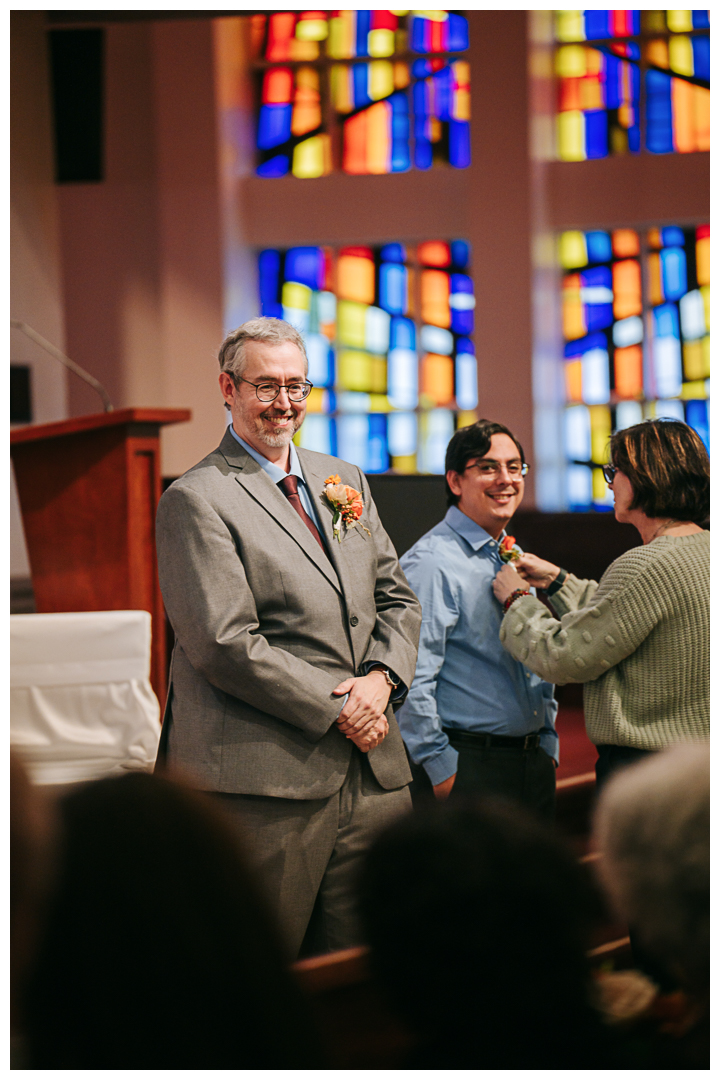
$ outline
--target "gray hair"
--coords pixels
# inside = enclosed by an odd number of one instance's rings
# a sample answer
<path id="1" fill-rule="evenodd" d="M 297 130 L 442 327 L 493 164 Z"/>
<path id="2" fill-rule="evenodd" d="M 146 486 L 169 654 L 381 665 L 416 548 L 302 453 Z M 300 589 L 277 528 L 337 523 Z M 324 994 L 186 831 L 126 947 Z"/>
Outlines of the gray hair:
<path id="1" fill-rule="evenodd" d="M 262 342 L 271 345 L 280 345 L 288 342 L 297 346 L 305 361 L 306 375 L 308 366 L 307 355 L 303 338 L 297 329 L 283 320 L 270 317 L 255 317 L 228 334 L 221 346 L 218 356 L 221 372 L 227 372 L 235 383 L 241 377 L 246 365 L 245 344 L 252 341 Z"/>
<path id="2" fill-rule="evenodd" d="M 599 876 L 617 911 L 632 925 L 646 949 L 684 981 L 687 989 L 705 995 L 709 989 L 710 791 L 709 742 L 678 744 L 628 768 L 610 780 L 600 798 L 594 821 L 595 842 L 600 853 Z"/>

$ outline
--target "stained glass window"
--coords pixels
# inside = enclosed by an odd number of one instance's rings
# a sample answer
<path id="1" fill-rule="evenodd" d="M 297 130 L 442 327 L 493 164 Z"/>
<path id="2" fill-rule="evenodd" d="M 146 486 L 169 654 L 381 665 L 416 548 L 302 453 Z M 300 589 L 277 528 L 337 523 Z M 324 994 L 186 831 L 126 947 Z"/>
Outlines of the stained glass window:
<path id="1" fill-rule="evenodd" d="M 644 150 L 654 153 L 708 151 L 710 146 L 710 44 L 708 11 L 603 10 L 567 11 L 555 12 L 555 70 L 558 82 L 557 151 L 560 160 L 575 161 Z"/>
<path id="2" fill-rule="evenodd" d="M 297 437 L 303 447 L 339 456 L 358 465 L 367 472 L 443 473 L 445 448 L 456 427 L 475 422 L 478 397 L 476 361 L 472 341 L 475 303 L 467 242 L 432 240 L 411 247 L 397 242 L 375 248 L 360 246 L 333 248 L 313 246 L 263 250 L 258 257 L 260 308 L 263 315 L 283 318 L 299 329 L 307 345 L 310 381 L 315 385 L 308 399 L 306 420 Z"/>
<path id="3" fill-rule="evenodd" d="M 559 260 L 564 271 L 562 305 L 564 347 L 566 500 L 572 510 L 611 509 L 613 502 L 599 467 L 608 461 L 608 445 L 611 433 L 652 417 L 675 417 L 693 426 L 709 449 L 710 295 L 709 225 L 692 228 L 670 227 L 652 228 L 643 233 L 632 230 L 565 232 L 559 237 Z"/>
<path id="4" fill-rule="evenodd" d="M 324 175 L 336 168 L 355 174 L 377 174 L 429 168 L 439 160 L 461 169 L 470 165 L 470 70 L 462 55 L 468 48 L 468 21 L 462 13 L 451 11 L 409 11 L 351 10 L 256 14 L 250 17 L 252 46 L 258 91 L 257 174 L 266 178 L 290 174 L 304 179 Z"/>

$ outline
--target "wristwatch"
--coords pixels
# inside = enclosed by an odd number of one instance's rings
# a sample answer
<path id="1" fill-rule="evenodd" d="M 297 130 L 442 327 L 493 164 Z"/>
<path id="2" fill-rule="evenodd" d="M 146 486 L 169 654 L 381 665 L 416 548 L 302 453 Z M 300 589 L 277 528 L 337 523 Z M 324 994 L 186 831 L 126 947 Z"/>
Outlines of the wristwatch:
<path id="1" fill-rule="evenodd" d="M 368 674 L 372 671 L 380 671 L 384 676 L 386 681 L 391 688 L 396 689 L 400 684 L 400 679 L 393 679 L 391 672 L 386 668 L 379 664 L 375 664 L 368 669 Z"/>

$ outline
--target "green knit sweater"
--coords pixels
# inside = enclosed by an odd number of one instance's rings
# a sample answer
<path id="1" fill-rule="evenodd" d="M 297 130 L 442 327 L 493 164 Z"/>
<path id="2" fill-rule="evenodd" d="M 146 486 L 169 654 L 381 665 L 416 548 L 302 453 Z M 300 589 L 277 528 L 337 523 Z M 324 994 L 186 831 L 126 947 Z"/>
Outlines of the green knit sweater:
<path id="1" fill-rule="evenodd" d="M 682 537 L 661 536 L 649 544 L 629 550 L 612 563 L 598 584 L 569 575 L 550 601 L 561 619 L 554 619 L 542 603 L 530 595 L 513 602 L 501 624 L 500 637 L 506 650 L 545 680 L 559 684 L 584 683 L 584 706 L 588 735 L 595 744 L 610 744 L 655 750 L 674 742 L 709 738 L 709 531 Z"/>

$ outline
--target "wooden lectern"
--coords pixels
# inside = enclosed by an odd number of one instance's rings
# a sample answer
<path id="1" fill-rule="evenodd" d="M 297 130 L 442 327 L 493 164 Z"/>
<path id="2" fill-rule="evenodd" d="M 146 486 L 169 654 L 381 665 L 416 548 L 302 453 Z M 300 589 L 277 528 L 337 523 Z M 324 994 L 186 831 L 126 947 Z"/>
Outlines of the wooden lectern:
<path id="1" fill-rule="evenodd" d="M 192 412 L 186 409 L 125 408 L 116 411 L 11 430 L 11 449 L 31 569 L 37 612 L 144 609 L 152 615 L 151 682 L 163 707 L 167 688 L 165 614 L 158 581 L 155 546 L 155 515 L 161 492 L 159 456 L 159 430 L 161 425 L 189 421 Z"/>

